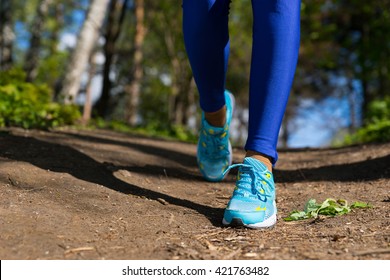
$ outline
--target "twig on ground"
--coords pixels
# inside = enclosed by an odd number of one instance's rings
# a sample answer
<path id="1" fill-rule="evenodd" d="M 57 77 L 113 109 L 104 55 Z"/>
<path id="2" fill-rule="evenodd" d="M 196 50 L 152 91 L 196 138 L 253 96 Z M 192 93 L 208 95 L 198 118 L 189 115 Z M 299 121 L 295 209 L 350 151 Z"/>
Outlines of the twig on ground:
<path id="1" fill-rule="evenodd" d="M 214 232 L 203 234 L 195 235 L 195 238 L 199 240 L 200 239 L 205 238 L 203 237 L 208 237 L 212 236 L 217 235 L 224 232 L 228 230 L 228 228 L 225 229 L 221 230 L 220 230 L 216 232 Z"/>
<path id="2" fill-rule="evenodd" d="M 234 251 L 223 257 L 223 259 L 227 260 L 234 259 L 232 258 L 239 254 L 241 253 L 241 249 L 238 249 Z"/>
<path id="3" fill-rule="evenodd" d="M 170 214 L 169 212 L 170 216 L 168 224 L 170 225 L 175 221 L 175 217 L 171 212 Z"/>
<path id="4" fill-rule="evenodd" d="M 157 198 L 157 201 L 164 205 L 168 205 L 169 203 L 165 200 L 162 198 Z"/>
<path id="5" fill-rule="evenodd" d="M 210 251 L 217 251 L 218 249 L 219 248 L 210 243 L 206 238 L 203 242 L 205 242 L 207 246 Z"/>
<path id="6" fill-rule="evenodd" d="M 77 252 L 88 251 L 93 251 L 97 249 L 94 247 L 78 247 L 80 248 L 75 248 L 66 250 L 64 253 L 64 254 L 79 253 Z"/>

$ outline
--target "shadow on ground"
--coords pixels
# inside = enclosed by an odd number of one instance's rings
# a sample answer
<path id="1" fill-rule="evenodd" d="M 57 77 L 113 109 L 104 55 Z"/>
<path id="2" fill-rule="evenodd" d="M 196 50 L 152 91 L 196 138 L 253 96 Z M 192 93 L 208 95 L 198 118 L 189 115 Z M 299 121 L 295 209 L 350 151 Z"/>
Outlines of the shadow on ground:
<path id="1" fill-rule="evenodd" d="M 383 178 L 390 178 L 390 155 L 362 161 L 353 163 L 341 164 L 337 164 L 315 168 L 311 168 L 294 170 L 276 170 L 275 173 L 276 180 L 279 182 L 315 181 L 352 181 L 356 182 L 373 180 Z"/>
<path id="2" fill-rule="evenodd" d="M 208 218 L 213 225 L 220 226 L 219 217 L 223 215 L 223 209 L 202 205 L 186 199 L 182 199 L 127 183 L 115 177 L 113 172 L 122 169 L 150 176 L 160 176 L 167 172 L 172 176 L 179 179 L 201 180 L 200 175 L 194 175 L 186 169 L 168 168 L 157 165 L 147 165 L 143 167 L 135 166 L 118 166 L 106 163 L 100 163 L 87 155 L 69 146 L 47 142 L 31 137 L 18 136 L 3 132 L 0 136 L 0 157 L 30 163 L 42 169 L 57 172 L 65 172 L 81 180 L 101 185 L 122 193 L 146 197 L 153 200 L 163 199 L 171 204 L 192 209 Z M 383 157 L 352 163 L 296 170 L 276 170 L 275 175 L 277 182 L 325 181 L 364 181 L 390 177 L 390 154 Z M 131 143 L 109 139 L 66 133 L 72 137 L 76 137 L 88 142 L 103 143 L 124 146 L 163 158 L 168 157 L 187 166 L 193 167 L 196 160 L 194 156 L 164 148 Z"/>
<path id="3" fill-rule="evenodd" d="M 294 170 L 275 170 L 275 175 L 277 182 L 282 182 L 321 181 L 358 181 L 373 180 L 383 178 L 390 178 L 390 155 L 353 163 L 332 165 L 315 168 L 311 168 Z M 102 143 L 119 145 L 138 150 L 144 153 L 150 154 L 164 158 L 168 157 L 185 166 L 192 167 L 196 167 L 196 160 L 193 156 L 177 151 L 170 149 L 166 149 L 159 147 L 152 147 L 145 145 L 91 136 L 83 135 L 67 132 L 63 132 L 64 134 L 87 141 L 91 141 L 97 143 Z M 148 169 L 133 167 L 121 167 L 121 169 L 126 169 L 134 172 L 147 174 L 152 176 L 157 174 L 151 170 L 160 170 L 159 166 L 150 166 L 153 168 Z M 179 178 L 188 178 L 188 172 L 187 174 L 181 170 L 171 170 L 170 174 L 180 173 Z M 297 149 L 295 150 L 289 149 L 284 151 L 293 152 L 320 151 L 320 149 Z M 322 150 L 328 151 L 332 150 L 338 153 L 346 153 L 344 148 L 326 148 Z M 193 176 L 197 179 L 203 180 L 200 176 Z"/>
<path id="4" fill-rule="evenodd" d="M 57 172 L 65 172 L 79 179 L 92 183 L 98 184 L 119 192 L 139 196 L 143 196 L 149 199 L 156 200 L 162 199 L 173 205 L 184 207 L 194 210 L 208 218 L 214 226 L 220 226 L 220 221 L 219 217 L 223 215 L 223 209 L 203 205 L 187 200 L 174 197 L 169 195 L 146 189 L 124 182 L 113 175 L 112 165 L 109 169 L 106 164 L 98 162 L 92 158 L 68 146 L 42 141 L 34 138 L 9 135 L 3 135 L 0 135 L 0 157 L 14 160 L 27 162 L 42 169 Z M 153 170 L 157 169 L 153 166 L 150 168 L 144 168 L 143 172 L 148 175 L 153 176 Z M 127 170 L 131 170 L 135 172 L 141 170 L 141 168 L 131 168 L 125 167 Z M 115 169 L 121 169 L 122 167 L 115 167 Z"/>

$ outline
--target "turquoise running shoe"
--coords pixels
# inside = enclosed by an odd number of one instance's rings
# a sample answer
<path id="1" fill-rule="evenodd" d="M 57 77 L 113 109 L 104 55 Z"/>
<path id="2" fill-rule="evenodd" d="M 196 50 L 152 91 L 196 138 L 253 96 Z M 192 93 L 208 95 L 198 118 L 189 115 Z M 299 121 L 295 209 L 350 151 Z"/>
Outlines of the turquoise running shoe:
<path id="1" fill-rule="evenodd" d="M 229 139 L 229 128 L 233 113 L 234 101 L 234 96 L 229 91 L 225 91 L 225 96 L 227 111 L 226 123 L 224 127 L 216 127 L 212 126 L 207 122 L 203 112 L 202 115 L 201 127 L 200 131 L 197 149 L 197 160 L 199 168 L 204 178 L 209 181 L 216 182 L 221 181 L 226 176 L 227 172 L 225 172 L 232 163 L 232 148 Z"/>
<path id="2" fill-rule="evenodd" d="M 237 176 L 236 187 L 224 213 L 223 224 L 233 226 L 244 226 L 249 228 L 260 229 L 270 228 L 275 225 L 277 218 L 276 219 L 277 210 L 275 200 L 275 187 L 272 173 L 268 171 L 265 165 L 259 161 L 253 158 L 247 157 L 242 164 L 235 164 L 228 168 L 229 169 L 239 167 Z"/>

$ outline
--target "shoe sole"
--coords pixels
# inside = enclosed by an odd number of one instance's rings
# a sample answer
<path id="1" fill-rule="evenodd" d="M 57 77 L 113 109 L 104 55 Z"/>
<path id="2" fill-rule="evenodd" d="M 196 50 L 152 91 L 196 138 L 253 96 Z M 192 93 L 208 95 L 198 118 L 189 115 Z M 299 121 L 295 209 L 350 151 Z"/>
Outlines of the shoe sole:
<path id="1" fill-rule="evenodd" d="M 236 227 L 245 227 L 253 229 L 271 229 L 275 227 L 277 219 L 276 214 L 274 214 L 266 220 L 262 222 L 251 224 L 245 224 L 242 219 L 237 217 L 232 219 L 232 221 L 230 223 L 224 218 L 222 222 L 222 224 L 225 226 Z"/>
<path id="2" fill-rule="evenodd" d="M 275 209 L 274 214 L 265 220 L 261 222 L 248 224 L 244 222 L 242 218 L 237 216 L 237 214 L 235 217 L 233 216 L 230 222 L 225 219 L 225 217 L 223 218 L 222 223 L 222 224 L 226 226 L 237 227 L 245 227 L 255 229 L 270 229 L 274 227 L 277 221 L 277 212 L 276 203 L 274 202 L 273 204 Z"/>

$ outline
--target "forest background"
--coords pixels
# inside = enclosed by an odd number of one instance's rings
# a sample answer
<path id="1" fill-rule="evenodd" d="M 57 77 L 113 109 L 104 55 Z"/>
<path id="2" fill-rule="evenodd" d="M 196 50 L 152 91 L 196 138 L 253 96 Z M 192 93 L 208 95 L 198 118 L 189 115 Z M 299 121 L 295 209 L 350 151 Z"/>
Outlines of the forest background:
<path id="1" fill-rule="evenodd" d="M 183 45 L 181 0 L 84 0 L 80 1 L 42 0 L 0 0 L 0 127 L 15 126 L 46 129 L 64 125 L 84 125 L 173 137 L 181 140 L 195 141 L 199 123 L 198 95 Z M 327 146 L 369 142 L 390 141 L 390 0 L 365 1 L 359 0 L 314 0 L 301 2 L 301 43 L 298 66 L 279 141 L 281 147 Z M 250 0 L 236 0 L 231 3 L 230 22 L 231 51 L 227 81 L 227 88 L 235 94 L 238 107 L 235 113 L 232 130 L 233 142 L 238 145 L 245 141 L 248 116 L 248 80 L 250 71 L 252 14 Z"/>

